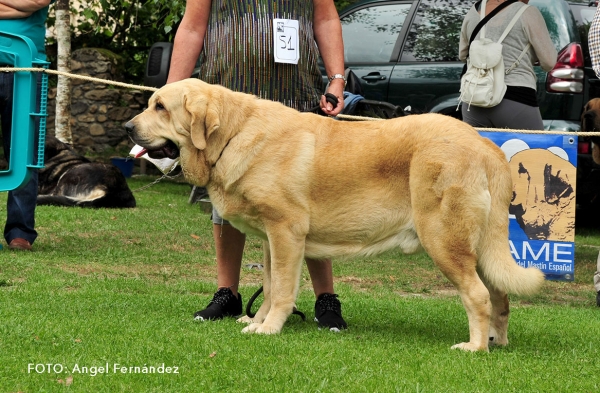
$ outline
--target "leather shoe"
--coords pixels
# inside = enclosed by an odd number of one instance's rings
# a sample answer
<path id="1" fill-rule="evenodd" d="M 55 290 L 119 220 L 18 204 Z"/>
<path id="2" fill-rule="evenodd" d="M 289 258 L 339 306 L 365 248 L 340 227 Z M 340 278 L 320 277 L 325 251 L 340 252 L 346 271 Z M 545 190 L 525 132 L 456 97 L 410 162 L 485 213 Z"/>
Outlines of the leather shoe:
<path id="1" fill-rule="evenodd" d="M 30 242 L 25 239 L 21 238 L 14 238 L 9 244 L 9 249 L 16 250 L 21 250 L 30 251 L 32 250 L 32 246 Z"/>
<path id="2" fill-rule="evenodd" d="M 600 291 L 598 291 L 597 294 L 596 298 L 597 306 L 600 307 Z"/>

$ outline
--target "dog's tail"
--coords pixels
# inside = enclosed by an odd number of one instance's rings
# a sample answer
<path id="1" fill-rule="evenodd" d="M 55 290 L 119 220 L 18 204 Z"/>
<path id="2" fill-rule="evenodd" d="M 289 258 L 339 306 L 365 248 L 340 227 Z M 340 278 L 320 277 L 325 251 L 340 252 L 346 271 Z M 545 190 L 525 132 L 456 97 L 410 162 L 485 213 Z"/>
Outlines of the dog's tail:
<path id="1" fill-rule="evenodd" d="M 544 273 L 536 267 L 525 267 L 518 265 L 511 253 L 508 238 L 508 229 L 509 223 L 508 210 L 512 195 L 512 181 L 508 163 L 503 160 L 494 160 L 488 169 L 488 177 L 489 191 L 492 196 L 487 225 L 485 227 L 478 252 L 479 256 L 478 267 L 484 279 L 494 287 L 507 293 L 519 295 L 531 295 L 537 292 L 545 281 Z M 506 166 L 500 169 L 499 165 Z"/>
<path id="2" fill-rule="evenodd" d="M 501 244 L 490 244 L 484 251 L 479 260 L 479 268 L 486 281 L 495 287 L 507 293 L 519 295 L 532 295 L 539 291 L 545 279 L 544 272 L 533 266 L 525 268 L 516 263 L 510 252 L 507 239 L 508 238 L 504 238 L 505 243 Z M 490 239 L 493 243 L 495 241 Z"/>

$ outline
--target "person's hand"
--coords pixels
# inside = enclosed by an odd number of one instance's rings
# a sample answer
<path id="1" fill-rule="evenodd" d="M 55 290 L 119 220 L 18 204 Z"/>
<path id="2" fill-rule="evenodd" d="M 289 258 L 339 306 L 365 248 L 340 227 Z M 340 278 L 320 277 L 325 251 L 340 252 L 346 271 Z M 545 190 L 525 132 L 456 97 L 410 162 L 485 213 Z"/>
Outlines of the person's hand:
<path id="1" fill-rule="evenodd" d="M 329 85 L 326 93 L 330 93 L 336 96 L 338 100 L 337 106 L 335 108 L 329 101 L 328 103 L 324 95 L 321 96 L 320 105 L 321 110 L 328 116 L 336 116 L 343 110 L 344 106 L 343 92 L 345 87 L 343 79 L 333 79 Z"/>

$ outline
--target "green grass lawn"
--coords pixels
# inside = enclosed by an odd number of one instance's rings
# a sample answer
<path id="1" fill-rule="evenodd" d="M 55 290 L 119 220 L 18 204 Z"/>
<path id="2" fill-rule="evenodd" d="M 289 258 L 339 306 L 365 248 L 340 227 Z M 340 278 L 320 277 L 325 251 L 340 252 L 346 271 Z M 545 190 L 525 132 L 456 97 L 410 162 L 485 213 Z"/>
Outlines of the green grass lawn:
<path id="1" fill-rule="evenodd" d="M 314 298 L 307 271 L 303 271 L 298 307 L 307 314 L 307 323 L 292 315 L 279 336 L 242 335 L 242 326 L 231 319 L 207 323 L 194 322 L 191 315 L 209 302 L 216 287 L 216 273 L 209 215 L 187 202 L 190 186 L 166 180 L 136 193 L 138 208 L 125 210 L 92 210 L 76 208 L 39 207 L 36 214 L 39 236 L 32 253 L 0 250 L 0 392 L 360 392 L 600 392 L 600 310 L 595 305 L 592 278 L 600 245 L 600 230 L 579 230 L 576 239 L 576 270 L 574 282 L 547 282 L 540 293 L 531 297 L 513 297 L 508 347 L 491 349 L 490 353 L 466 353 L 449 349 L 453 344 L 468 340 L 468 319 L 456 292 L 425 254 L 406 256 L 393 251 L 374 258 L 334 262 L 335 285 L 350 329 L 339 334 L 318 330 L 313 319 Z M 261 284 L 261 271 L 243 268 L 241 289 L 245 302 Z M 262 262 L 261 242 L 249 236 L 243 265 Z M 154 178 L 138 177 L 129 180 L 133 190 L 150 183 Z M 6 193 L 0 193 L 0 216 L 6 216 Z"/>

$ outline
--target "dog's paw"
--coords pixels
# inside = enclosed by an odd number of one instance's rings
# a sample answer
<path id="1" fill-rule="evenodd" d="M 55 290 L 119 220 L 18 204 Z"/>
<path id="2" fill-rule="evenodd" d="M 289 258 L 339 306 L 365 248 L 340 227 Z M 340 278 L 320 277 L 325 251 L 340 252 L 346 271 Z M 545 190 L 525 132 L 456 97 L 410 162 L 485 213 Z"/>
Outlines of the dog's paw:
<path id="1" fill-rule="evenodd" d="M 236 322 L 241 323 L 249 324 L 253 323 L 253 319 L 246 315 L 236 320 Z"/>
<path id="2" fill-rule="evenodd" d="M 259 325 L 255 332 L 259 334 L 266 334 L 268 335 L 273 334 L 277 334 L 281 332 L 281 328 L 279 328 L 267 325 L 264 323 Z"/>
<path id="3" fill-rule="evenodd" d="M 251 323 L 243 329 L 242 328 L 242 333 L 255 333 L 258 328 L 261 325 L 257 323 Z"/>
<path id="4" fill-rule="evenodd" d="M 281 329 L 279 328 L 273 327 L 263 324 L 256 323 L 252 323 L 246 327 L 242 330 L 242 333 L 246 333 L 267 334 L 276 334 L 280 333 Z"/>
<path id="5" fill-rule="evenodd" d="M 468 342 L 464 342 L 462 343 L 456 344 L 451 347 L 451 349 L 458 349 L 469 352 L 484 351 L 488 351 L 488 347 L 482 347 L 478 345 Z"/>

